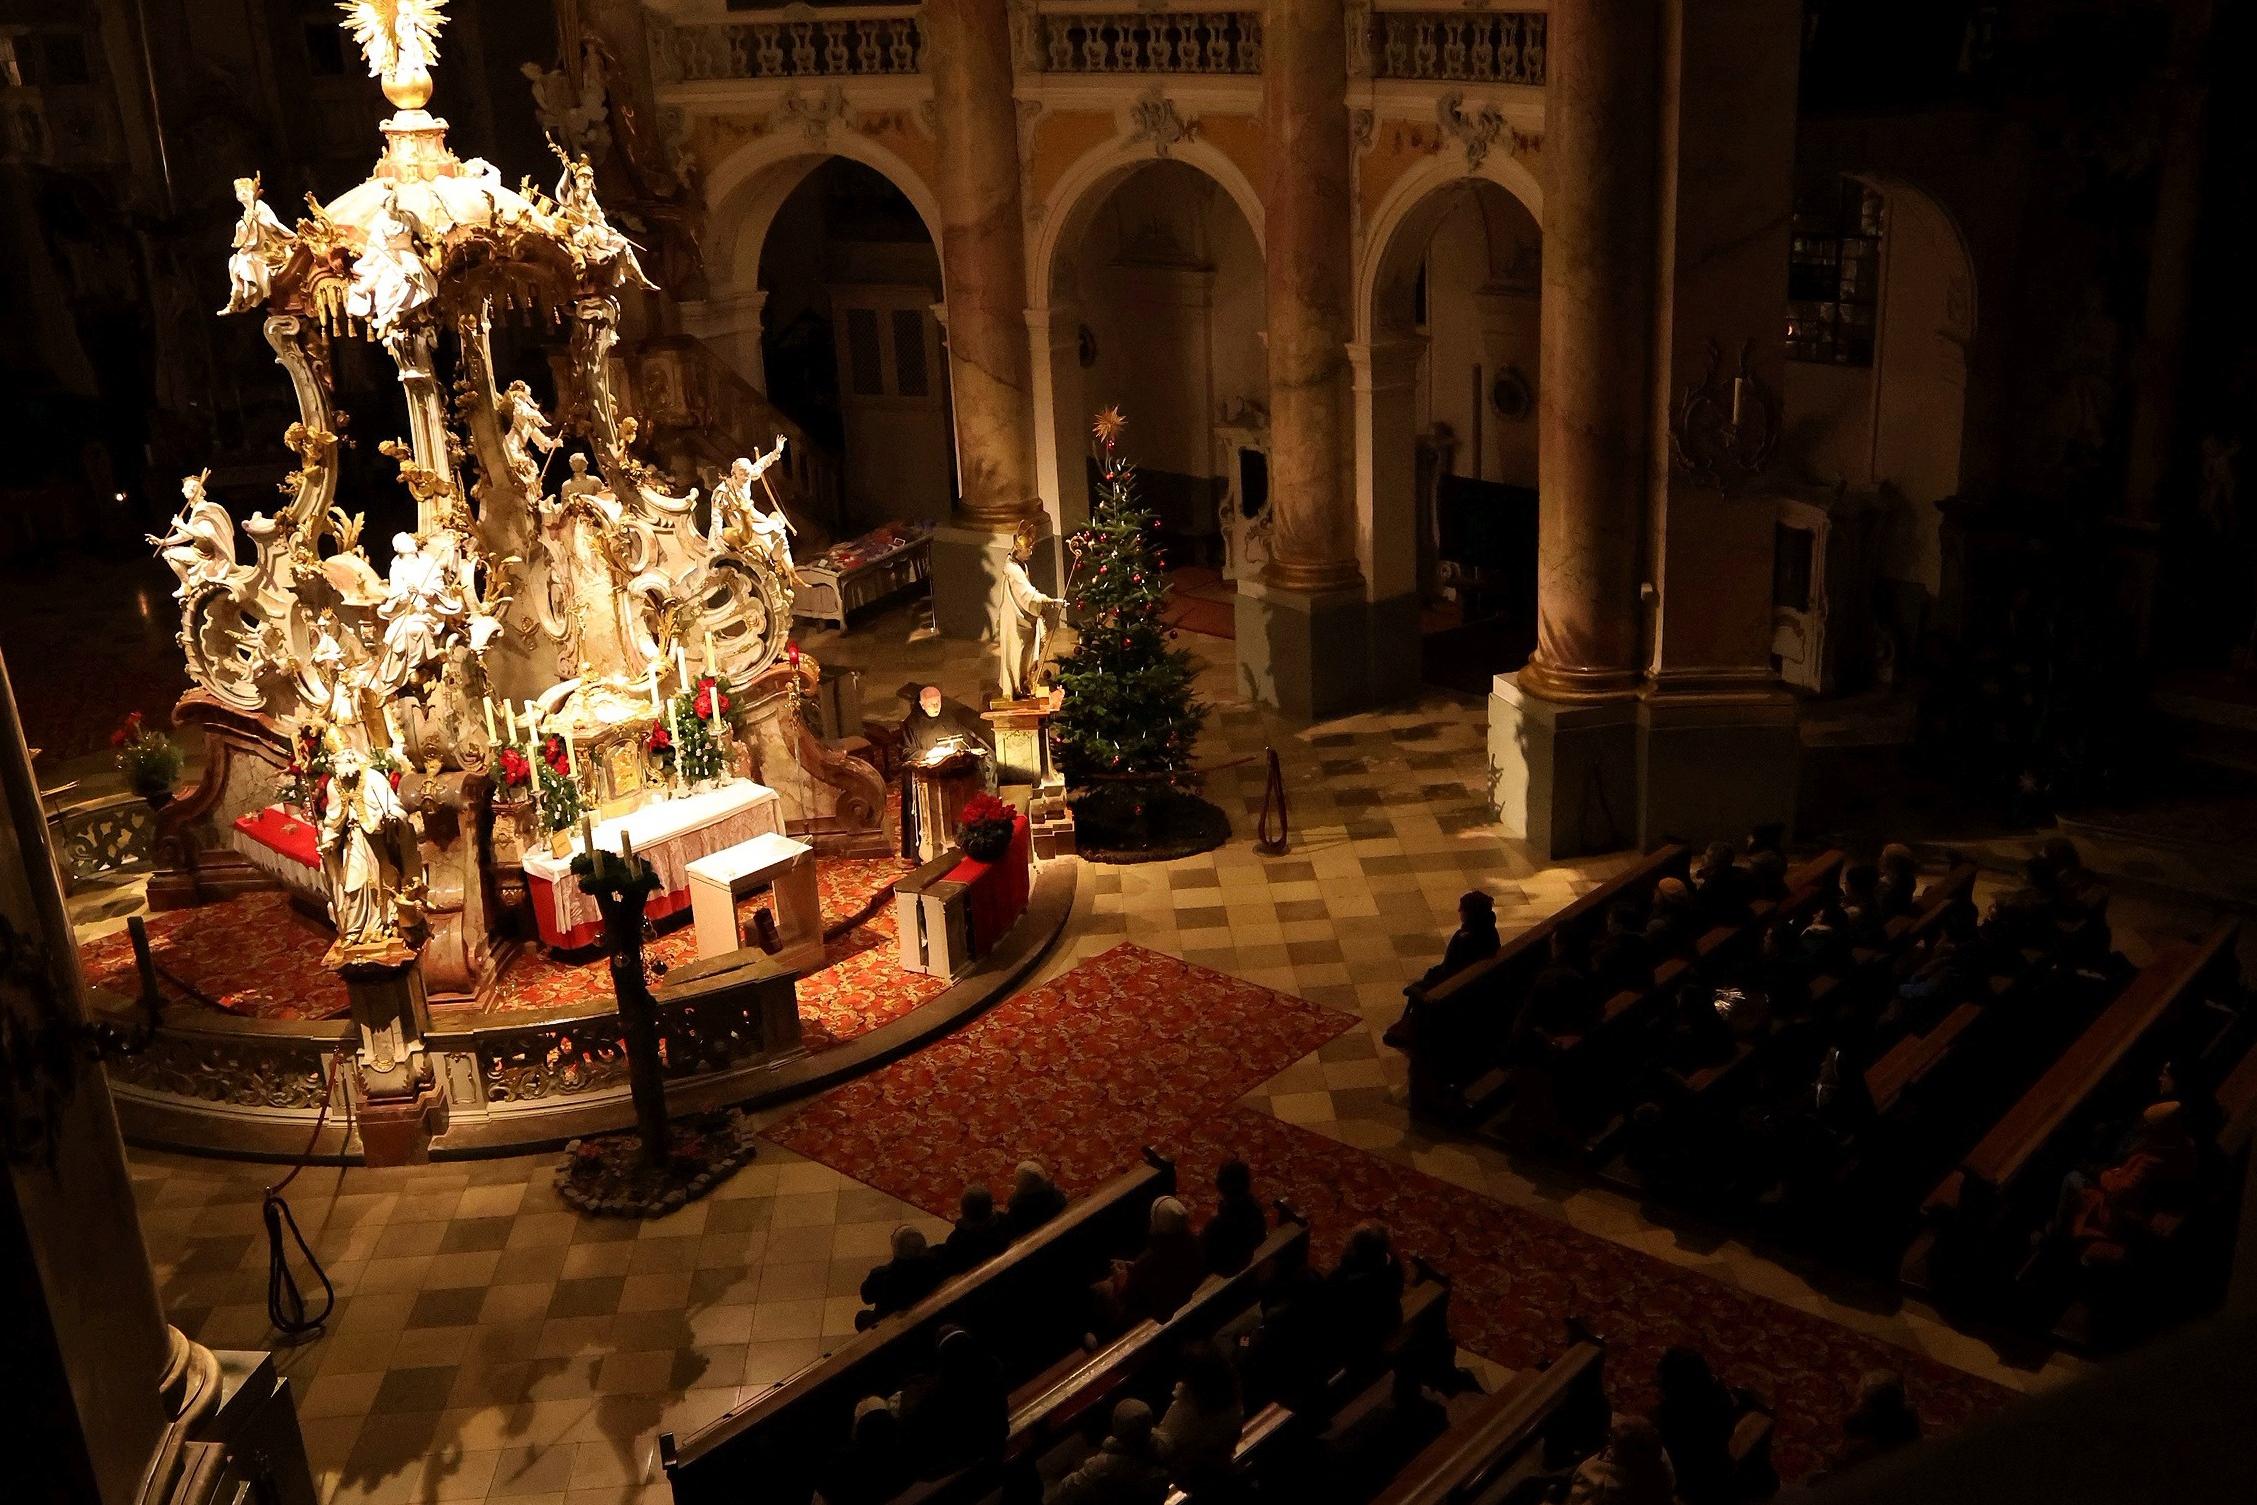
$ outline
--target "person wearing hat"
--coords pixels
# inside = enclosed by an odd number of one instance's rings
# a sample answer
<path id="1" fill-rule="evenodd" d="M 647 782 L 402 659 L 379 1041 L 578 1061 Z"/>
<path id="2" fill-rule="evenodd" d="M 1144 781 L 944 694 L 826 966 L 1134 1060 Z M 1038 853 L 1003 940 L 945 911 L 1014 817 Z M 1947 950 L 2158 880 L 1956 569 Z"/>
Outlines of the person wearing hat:
<path id="1" fill-rule="evenodd" d="M 1169 1477 L 1154 1442 L 1154 1417 L 1146 1402 L 1132 1398 L 1120 1401 L 1113 1410 L 1108 1436 L 1096 1451 L 1046 1493 L 1044 1505 L 1159 1505 L 1168 1495 Z"/>
<path id="2" fill-rule="evenodd" d="M 1497 954 L 1501 948 L 1493 898 L 1483 890 L 1471 890 L 1463 894 L 1458 902 L 1459 925 L 1447 942 L 1443 958 L 1403 990 L 1411 1000 L 1468 967 Z M 1410 1004 L 1383 1036 L 1385 1043 L 1405 1052 L 1415 1044 L 1417 1024 Z"/>

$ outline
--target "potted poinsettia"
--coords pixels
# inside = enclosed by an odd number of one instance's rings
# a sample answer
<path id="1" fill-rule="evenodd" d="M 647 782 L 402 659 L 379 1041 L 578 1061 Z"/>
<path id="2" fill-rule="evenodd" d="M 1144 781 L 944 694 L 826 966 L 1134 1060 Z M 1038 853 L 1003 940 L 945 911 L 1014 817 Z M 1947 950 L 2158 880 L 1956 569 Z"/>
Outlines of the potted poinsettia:
<path id="1" fill-rule="evenodd" d="M 1016 821 L 1016 811 L 1011 805 L 994 794 L 982 792 L 971 797 L 960 811 L 957 843 L 967 856 L 981 861 L 992 862 L 1002 857 L 1009 848 Z"/>

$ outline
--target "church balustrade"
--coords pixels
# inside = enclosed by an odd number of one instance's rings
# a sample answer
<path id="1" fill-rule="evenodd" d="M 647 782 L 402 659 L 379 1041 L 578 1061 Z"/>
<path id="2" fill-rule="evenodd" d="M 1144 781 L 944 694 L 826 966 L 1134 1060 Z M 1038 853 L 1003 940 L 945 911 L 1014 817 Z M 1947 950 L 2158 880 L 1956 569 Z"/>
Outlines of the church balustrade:
<path id="1" fill-rule="evenodd" d="M 148 869 L 152 864 L 156 820 L 151 806 L 138 795 L 123 793 L 82 801 L 50 813 L 49 824 L 67 888 L 73 890 L 85 883 Z"/>
<path id="2" fill-rule="evenodd" d="M 1261 72 L 1262 34 L 1260 9 L 1120 9 L 1115 5 L 1054 4 L 1041 7 L 1033 60 L 1041 72 L 1095 74 L 1203 73 L 1225 75 L 1257 75 Z"/>
<path id="3" fill-rule="evenodd" d="M 922 39 L 918 5 L 890 5 L 830 8 L 818 13 L 803 5 L 792 5 L 767 13 L 737 11 L 710 21 L 687 19 L 671 25 L 652 24 L 653 63 L 664 82 L 918 74 L 922 67 Z"/>
<path id="4" fill-rule="evenodd" d="M 1371 73 L 1380 79 L 1542 86 L 1545 82 L 1547 14 L 1540 11 L 1380 9 L 1371 17 L 1369 41 Z"/>

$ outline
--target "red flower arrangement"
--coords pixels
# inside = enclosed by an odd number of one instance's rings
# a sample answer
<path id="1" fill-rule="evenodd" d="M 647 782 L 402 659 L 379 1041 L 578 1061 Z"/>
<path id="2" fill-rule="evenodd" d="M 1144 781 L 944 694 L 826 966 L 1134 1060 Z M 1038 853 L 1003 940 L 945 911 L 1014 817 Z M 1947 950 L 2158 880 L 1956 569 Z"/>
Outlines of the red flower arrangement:
<path id="1" fill-rule="evenodd" d="M 655 757 L 670 758 L 674 752 L 673 739 L 663 723 L 653 723 L 645 740 L 645 747 L 647 752 Z"/>
<path id="2" fill-rule="evenodd" d="M 981 792 L 972 796 L 961 809 L 960 820 L 966 824 L 999 820 L 1014 821 L 1017 813 L 1009 803 L 993 793 Z"/>
<path id="3" fill-rule="evenodd" d="M 551 733 L 544 736 L 540 750 L 542 758 L 552 773 L 560 777 L 570 777 L 570 762 L 563 737 L 559 734 Z"/>
<path id="4" fill-rule="evenodd" d="M 704 676 L 698 681 L 693 701 L 693 707 L 696 717 L 702 721 L 709 721 L 715 716 L 714 701 L 718 697 L 720 714 L 726 716 L 732 708 L 731 699 L 712 676 Z"/>
<path id="5" fill-rule="evenodd" d="M 506 789 L 519 789 L 530 784 L 532 777 L 532 766 L 521 752 L 511 747 L 505 747 L 500 750 L 498 761 L 501 785 Z"/>
<path id="6" fill-rule="evenodd" d="M 127 714 L 110 736 L 110 745 L 114 748 L 122 748 L 141 736 L 145 718 L 143 712 L 136 710 Z"/>
<path id="7" fill-rule="evenodd" d="M 1002 857 L 1009 848 L 1018 815 L 1014 807 L 994 794 L 983 792 L 972 796 L 960 810 L 957 843 L 969 857 L 990 862 Z"/>

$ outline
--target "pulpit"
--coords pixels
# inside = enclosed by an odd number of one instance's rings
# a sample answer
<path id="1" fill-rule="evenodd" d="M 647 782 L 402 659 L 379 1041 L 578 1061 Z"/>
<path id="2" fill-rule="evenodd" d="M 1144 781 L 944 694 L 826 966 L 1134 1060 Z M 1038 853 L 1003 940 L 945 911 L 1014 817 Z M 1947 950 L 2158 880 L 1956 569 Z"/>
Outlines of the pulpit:
<path id="1" fill-rule="evenodd" d="M 946 753 L 930 760 L 911 763 L 906 768 L 908 808 L 904 811 L 905 834 L 913 836 L 915 846 L 903 855 L 919 862 L 929 862 L 951 848 L 964 804 L 987 787 L 987 759 L 981 751 L 966 749 Z"/>

